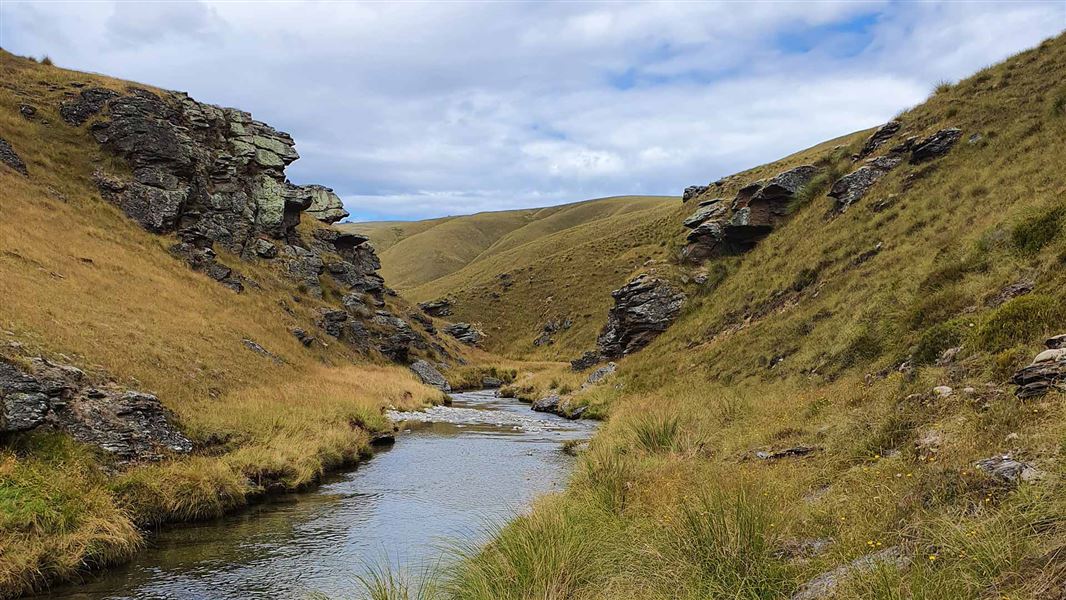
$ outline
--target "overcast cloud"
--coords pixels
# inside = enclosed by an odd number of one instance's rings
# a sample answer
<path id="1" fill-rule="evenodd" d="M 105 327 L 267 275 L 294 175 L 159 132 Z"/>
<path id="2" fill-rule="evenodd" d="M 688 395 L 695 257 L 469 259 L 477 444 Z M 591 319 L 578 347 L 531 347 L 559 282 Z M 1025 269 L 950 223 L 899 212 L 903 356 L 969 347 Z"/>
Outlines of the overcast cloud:
<path id="1" fill-rule="evenodd" d="M 189 92 L 199 100 L 241 108 L 295 137 L 302 158 L 287 170 L 296 183 L 320 183 L 336 189 L 356 219 L 417 218 L 551 204 L 618 194 L 678 194 L 685 185 L 703 183 L 851 131 L 874 126 L 924 99 L 937 81 L 957 79 L 1066 30 L 1066 1 L 937 4 L 909 2 L 592 3 L 106 2 L 35 2 L 0 0 L 0 46 L 19 55 L 49 55 L 57 64 Z"/>

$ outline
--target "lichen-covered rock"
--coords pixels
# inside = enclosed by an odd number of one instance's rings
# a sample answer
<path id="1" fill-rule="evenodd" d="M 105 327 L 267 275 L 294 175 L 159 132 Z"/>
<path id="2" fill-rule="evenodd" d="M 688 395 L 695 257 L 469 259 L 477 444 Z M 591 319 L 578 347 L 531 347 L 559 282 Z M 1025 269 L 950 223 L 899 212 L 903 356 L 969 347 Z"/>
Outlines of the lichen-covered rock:
<path id="1" fill-rule="evenodd" d="M 25 164 L 8 141 L 0 137 L 0 163 L 4 164 L 24 176 L 28 176 L 28 170 Z"/>
<path id="2" fill-rule="evenodd" d="M 893 137 L 901 128 L 903 124 L 898 121 L 890 121 L 877 129 L 868 139 L 858 154 L 856 158 L 861 159 L 871 154 Z"/>
<path id="3" fill-rule="evenodd" d="M 1001 456 L 996 456 L 978 461 L 974 466 L 1002 483 L 1011 484 L 1017 484 L 1023 481 L 1031 481 L 1040 478 L 1041 473 L 1030 464 L 1016 460 L 1008 454 Z"/>
<path id="4" fill-rule="evenodd" d="M 642 273 L 622 287 L 612 292 L 615 303 L 608 315 L 608 320 L 597 341 L 599 355 L 607 359 L 617 359 L 641 349 L 668 328 L 677 317 L 686 298 L 684 294 L 665 281 Z"/>
<path id="5" fill-rule="evenodd" d="M 309 185 L 304 188 L 310 192 L 312 202 L 306 212 L 320 221 L 327 223 L 335 223 L 348 217 L 349 213 L 345 209 L 340 198 L 332 189 L 318 185 Z"/>
<path id="6" fill-rule="evenodd" d="M 430 363 L 424 360 L 418 360 L 410 365 L 410 369 L 417 375 L 424 384 L 431 386 L 446 392 L 450 391 L 450 386 L 445 377 Z"/>
<path id="7" fill-rule="evenodd" d="M 690 229 L 694 229 L 710 219 L 723 215 L 728 210 L 720 198 L 705 204 L 701 202 L 700 207 L 691 215 L 683 221 L 683 226 Z"/>
<path id="8" fill-rule="evenodd" d="M 897 547 L 891 547 L 880 551 L 862 556 L 846 564 L 824 573 L 802 585 L 798 591 L 791 596 L 790 600 L 818 600 L 831 598 L 843 582 L 853 575 L 874 570 L 881 567 L 894 567 L 900 570 L 910 564 L 910 558 Z"/>
<path id="9" fill-rule="evenodd" d="M 590 373 L 586 381 L 587 384 L 596 384 L 598 383 L 610 375 L 616 372 L 617 366 L 615 362 L 610 362 L 602 367 L 601 367 Z"/>
<path id="10" fill-rule="evenodd" d="M 915 142 L 911 152 L 910 164 L 917 164 L 943 156 L 958 142 L 962 135 L 961 129 L 955 128 L 950 128 L 937 131 L 936 133 L 922 140 Z"/>
<path id="11" fill-rule="evenodd" d="M 844 176 L 833 184 L 827 195 L 836 200 L 835 211 L 842 212 L 861 199 L 874 184 L 903 161 L 902 157 L 891 155 L 873 159 L 858 169 Z"/>

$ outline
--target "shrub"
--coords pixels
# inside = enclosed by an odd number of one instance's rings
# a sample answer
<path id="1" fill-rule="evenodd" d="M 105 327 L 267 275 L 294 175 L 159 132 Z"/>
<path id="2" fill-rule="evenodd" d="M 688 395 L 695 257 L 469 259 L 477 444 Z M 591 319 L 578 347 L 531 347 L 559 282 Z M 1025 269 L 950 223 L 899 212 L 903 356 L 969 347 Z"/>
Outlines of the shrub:
<path id="1" fill-rule="evenodd" d="M 933 90 L 933 94 L 936 95 L 943 94 L 952 90 L 955 84 L 948 80 L 939 80 L 935 85 Z"/>
<path id="2" fill-rule="evenodd" d="M 39 60 L 40 64 L 47 66 L 53 66 L 53 61 L 51 60 L 49 56 L 45 55 Z"/>
<path id="3" fill-rule="evenodd" d="M 1039 335 L 1049 333 L 1054 329 L 1061 327 L 1066 319 L 1066 306 L 1058 299 L 1040 294 L 1032 294 L 1016 298 L 1004 304 L 991 313 L 980 326 L 976 335 L 976 342 L 979 348 L 991 352 L 998 352 L 1019 344 L 1027 343 Z"/>
<path id="4" fill-rule="evenodd" d="M 1061 230 L 1066 210 L 1060 206 L 1042 213 L 1032 215 L 1015 225 L 1011 233 L 1011 240 L 1015 248 L 1026 254 L 1034 254 L 1046 246 L 1057 237 Z"/>
<path id="5" fill-rule="evenodd" d="M 945 350 L 960 345 L 963 341 L 967 332 L 966 325 L 959 319 L 933 325 L 923 332 L 912 354 L 913 362 L 919 365 L 930 364 L 936 361 Z"/>

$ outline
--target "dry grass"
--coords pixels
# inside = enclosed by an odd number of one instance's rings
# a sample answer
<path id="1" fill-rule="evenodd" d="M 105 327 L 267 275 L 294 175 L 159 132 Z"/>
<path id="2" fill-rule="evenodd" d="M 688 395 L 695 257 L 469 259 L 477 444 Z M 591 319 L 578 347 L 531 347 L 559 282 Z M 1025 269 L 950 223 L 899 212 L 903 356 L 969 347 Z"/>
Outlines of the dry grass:
<path id="1" fill-rule="evenodd" d="M 57 111 L 64 94 L 79 91 L 71 83 L 90 83 L 124 90 L 125 83 L 59 69 L 0 53 L 0 136 L 9 141 L 29 166 L 30 178 L 0 167 L 0 186 L 4 191 L 0 232 L 0 279 L 5 283 L 0 342 L 22 342 L 22 353 L 48 356 L 83 367 L 94 377 L 110 376 L 131 387 L 157 394 L 201 448 L 204 455 L 131 470 L 113 478 L 99 471 L 97 458 L 57 436 L 28 436 L 6 443 L 0 480 L 0 597 L 126 557 L 143 543 L 138 525 L 216 516 L 272 489 L 297 489 L 315 481 L 325 472 L 366 454 L 371 433 L 388 427 L 381 410 L 388 405 L 411 408 L 441 401 L 439 393 L 420 385 L 406 368 L 375 364 L 339 343 L 304 348 L 288 330 L 299 326 L 326 340 L 313 324 L 318 302 L 296 292 L 293 285 L 263 265 L 220 257 L 262 286 L 239 295 L 194 272 L 166 251 L 175 240 L 146 233 L 101 199 L 90 179 L 94 168 L 123 169 L 103 155 L 86 130 L 62 123 Z M 280 364 L 245 348 L 243 338 L 253 339 L 283 360 Z M 28 121 L 17 114 L 20 102 L 38 107 L 38 120 Z"/>

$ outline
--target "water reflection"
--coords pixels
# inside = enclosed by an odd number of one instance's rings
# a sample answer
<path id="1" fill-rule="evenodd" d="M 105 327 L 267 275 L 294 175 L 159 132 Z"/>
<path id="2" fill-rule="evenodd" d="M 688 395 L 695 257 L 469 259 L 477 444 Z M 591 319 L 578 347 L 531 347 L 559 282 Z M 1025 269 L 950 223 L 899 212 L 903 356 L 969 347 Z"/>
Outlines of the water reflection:
<path id="1" fill-rule="evenodd" d="M 488 391 L 453 395 L 453 406 L 434 409 L 427 414 L 396 413 L 392 416 L 411 420 L 393 447 L 379 451 L 371 461 L 307 493 L 288 495 L 215 522 L 166 529 L 153 539 L 152 547 L 128 565 L 114 569 L 92 581 L 53 592 L 49 597 L 67 599 L 273 599 L 302 598 L 312 591 L 341 595 L 351 594 L 354 577 L 368 564 L 385 560 L 415 566 L 438 561 L 443 543 L 481 540 L 486 522 L 503 520 L 526 508 L 534 496 L 563 486 L 573 460 L 560 451 L 562 441 L 590 437 L 592 425 L 529 411 L 528 406 L 497 398 Z"/>

